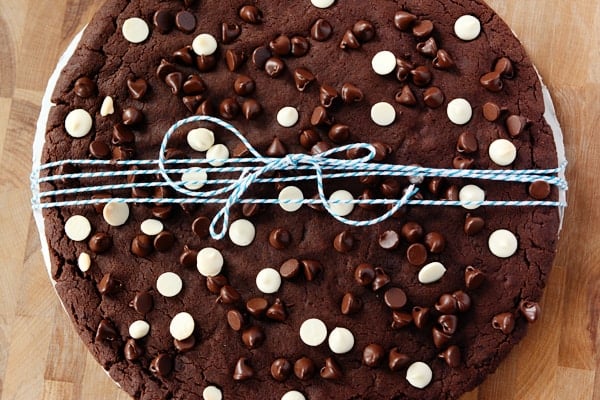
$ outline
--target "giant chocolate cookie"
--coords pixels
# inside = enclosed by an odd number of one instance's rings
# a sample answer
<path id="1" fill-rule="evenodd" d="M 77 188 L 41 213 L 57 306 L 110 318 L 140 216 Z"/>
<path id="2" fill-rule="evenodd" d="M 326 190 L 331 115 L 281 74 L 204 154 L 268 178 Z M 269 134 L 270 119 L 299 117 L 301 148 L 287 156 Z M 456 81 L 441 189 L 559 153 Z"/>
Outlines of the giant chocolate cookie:
<path id="1" fill-rule="evenodd" d="M 479 0 L 338 0 L 264 1 L 232 0 L 109 0 L 93 19 L 55 87 L 41 163 L 57 162 L 41 170 L 45 228 L 56 289 L 84 342 L 113 379 L 137 399 L 455 399 L 482 382 L 526 332 L 527 324 L 538 319 L 540 296 L 553 260 L 559 223 L 559 187 L 547 176 L 483 176 L 475 170 L 546 170 L 558 167 L 555 139 L 546 119 L 542 86 L 522 46 L 499 17 Z M 193 115 L 218 117 L 174 127 L 170 137 L 164 137 L 174 123 Z M 389 216 L 364 227 L 352 222 L 374 219 Z M 221 162 L 192 162 L 188 159 L 225 159 Z M 433 168 L 451 169 L 443 178 Z M 517 202 L 482 205 L 481 201 Z"/>

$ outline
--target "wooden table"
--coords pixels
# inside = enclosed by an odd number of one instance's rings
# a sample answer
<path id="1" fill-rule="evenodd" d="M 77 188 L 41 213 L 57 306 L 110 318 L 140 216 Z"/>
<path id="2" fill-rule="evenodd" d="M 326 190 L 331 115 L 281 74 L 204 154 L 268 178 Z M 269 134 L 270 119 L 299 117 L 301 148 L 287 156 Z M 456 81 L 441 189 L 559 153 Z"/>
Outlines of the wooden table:
<path id="1" fill-rule="evenodd" d="M 530 329 L 529 335 L 511 354 L 494 375 L 477 390 L 465 396 L 462 400 L 529 400 L 534 399 L 579 400 L 600 399 L 600 334 L 600 206 L 595 205 L 600 195 L 600 139 L 600 21 L 600 2 L 592 0 L 487 0 L 509 24 L 521 39 L 551 90 L 564 131 L 569 166 L 568 177 L 570 181 L 569 206 L 558 254 L 542 304 L 544 311 L 542 319 Z M 0 0 L 0 166 L 0 256 L 2 272 L 0 280 L 0 397 L 4 400 L 73 400 L 128 399 L 103 372 L 79 341 L 54 294 L 43 265 L 39 241 L 29 206 L 29 181 L 32 138 L 46 81 L 65 47 L 90 18 L 101 2 L 92 0 Z"/>

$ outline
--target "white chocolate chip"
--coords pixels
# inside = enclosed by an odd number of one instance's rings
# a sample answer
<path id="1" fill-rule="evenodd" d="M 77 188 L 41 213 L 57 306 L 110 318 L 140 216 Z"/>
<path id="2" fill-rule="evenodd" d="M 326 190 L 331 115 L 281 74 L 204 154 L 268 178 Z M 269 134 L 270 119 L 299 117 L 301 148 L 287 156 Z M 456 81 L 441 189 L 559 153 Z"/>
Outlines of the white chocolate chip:
<path id="1" fill-rule="evenodd" d="M 344 354 L 349 352 L 354 346 L 355 341 L 354 336 L 351 331 L 345 328 L 340 327 L 336 327 L 330 332 L 328 343 L 331 351 L 337 354 Z"/>
<path id="2" fill-rule="evenodd" d="M 491 160 L 496 164 L 500 166 L 507 166 L 511 164 L 515 161 L 517 154 L 517 150 L 513 143 L 508 140 L 504 139 L 497 139 L 490 144 L 488 152 Z"/>
<path id="3" fill-rule="evenodd" d="M 135 17 L 127 19 L 123 24 L 122 32 L 125 39 L 130 42 L 135 44 L 140 43 L 144 41 L 148 38 L 150 31 L 148 25 L 144 20 L 140 18 Z"/>
<path id="4" fill-rule="evenodd" d="M 206 171 L 200 168 L 193 168 L 188 171 L 182 174 L 181 179 L 183 183 L 184 187 L 190 190 L 198 190 L 202 188 L 205 184 L 208 178 Z"/>
<path id="5" fill-rule="evenodd" d="M 106 222 L 110 225 L 115 227 L 124 225 L 129 217 L 130 212 L 128 204 L 123 202 L 115 201 L 114 200 L 109 202 L 104 206 L 103 211 L 103 216 Z"/>
<path id="6" fill-rule="evenodd" d="M 143 320 L 138 320 L 129 325 L 129 336 L 134 339 L 140 339 L 144 337 L 149 333 L 150 327 L 149 323 Z"/>
<path id="7" fill-rule="evenodd" d="M 318 8 L 323 8 L 321 9 L 327 8 L 333 5 L 335 1 L 336 0 L 311 0 L 312 5 Z"/>
<path id="8" fill-rule="evenodd" d="M 206 151 L 213 146 L 215 141 L 214 132 L 206 128 L 197 128 L 189 131 L 187 135 L 187 143 L 193 150 L 198 151 Z"/>
<path id="9" fill-rule="evenodd" d="M 464 125 L 468 123 L 472 117 L 472 108 L 469 102 L 465 99 L 461 98 L 457 98 L 449 102 L 447 108 L 447 114 L 450 121 L 457 125 Z"/>
<path id="10" fill-rule="evenodd" d="M 464 202 L 481 202 L 485 200 L 485 193 L 482 189 L 475 185 L 467 185 L 462 187 L 459 193 L 459 201 Z M 469 205 L 462 205 L 462 207 L 469 210 L 473 210 L 478 208 L 481 206 L 477 204 L 473 204 Z"/>
<path id="11" fill-rule="evenodd" d="M 354 204 L 344 202 L 349 201 L 355 200 L 351 193 L 345 190 L 338 190 L 331 194 L 329 198 L 330 206 L 334 214 L 338 216 L 346 216 L 353 212 Z M 333 201 L 342 201 L 339 203 L 333 203 Z"/>
<path id="12" fill-rule="evenodd" d="M 249 221 L 244 219 L 240 219 L 233 222 L 230 227 L 228 232 L 230 238 L 233 243 L 239 246 L 247 246 L 251 244 L 254 240 L 256 232 L 255 226 Z"/>
<path id="13" fill-rule="evenodd" d="M 66 235 L 70 239 L 74 241 L 83 241 L 88 237 L 91 232 L 91 225 L 89 221 L 86 217 L 79 215 L 74 215 L 69 218 L 66 222 L 64 227 Z"/>
<path id="14" fill-rule="evenodd" d="M 165 272 L 158 277 L 156 284 L 157 289 L 159 293 L 165 297 L 173 297 L 180 293 L 183 287 L 183 283 L 180 277 L 176 274 L 172 272 Z"/>
<path id="15" fill-rule="evenodd" d="M 288 186 L 283 189 L 279 192 L 278 198 L 279 204 L 282 209 L 288 212 L 294 212 L 302 207 L 301 201 L 304 200 L 303 192 L 299 188 L 295 186 Z"/>
<path id="16" fill-rule="evenodd" d="M 307 344 L 306 345 L 315 347 L 320 345 L 326 340 L 327 336 L 327 328 L 324 322 L 319 319 L 315 318 L 311 318 L 304 321 L 301 326 L 299 332 L 300 337 L 303 343 Z"/>
<path id="17" fill-rule="evenodd" d="M 193 40 L 192 45 L 193 50 L 197 55 L 202 56 L 202 55 L 206 56 L 211 55 L 217 51 L 218 44 L 215 38 L 211 35 L 207 33 L 204 33 L 199 35 Z"/>
<path id="18" fill-rule="evenodd" d="M 65 119 L 65 130 L 71 137 L 76 138 L 81 138 L 87 135 L 90 131 L 93 123 L 91 115 L 87 111 L 83 109 L 76 109 L 69 112 Z"/>
<path id="19" fill-rule="evenodd" d="M 391 73 L 395 70 L 397 62 L 396 57 L 391 51 L 381 51 L 375 54 L 372 59 L 372 67 L 375 73 L 379 75 L 387 75 Z"/>
<path id="20" fill-rule="evenodd" d="M 277 122 L 283 127 L 289 128 L 293 126 L 297 123 L 299 118 L 299 114 L 297 109 L 293 107 L 288 106 L 280 109 L 277 115 Z"/>
<path id="21" fill-rule="evenodd" d="M 222 400 L 223 398 L 221 390 L 215 386 L 207 386 L 203 391 L 203 400 Z"/>
<path id="22" fill-rule="evenodd" d="M 78 260 L 78 268 L 83 272 L 88 272 L 91 267 L 91 258 L 89 254 L 85 252 L 83 252 L 79 255 Z"/>
<path id="23" fill-rule="evenodd" d="M 181 341 L 186 339 L 190 337 L 193 333 L 195 327 L 195 323 L 193 317 L 189 313 L 185 312 L 181 312 L 176 314 L 171 321 L 169 329 L 171 336 L 175 339 Z"/>
<path id="24" fill-rule="evenodd" d="M 100 109 L 100 115 L 103 117 L 114 114 L 114 102 L 111 96 L 106 96 L 104 99 Z"/>
<path id="25" fill-rule="evenodd" d="M 423 362 L 415 362 L 408 367 L 406 374 L 406 380 L 413 386 L 417 388 L 422 389 L 429 385 L 432 379 L 433 375 L 431 368 L 427 364 Z"/>
<path id="26" fill-rule="evenodd" d="M 279 289 L 282 282 L 281 277 L 278 271 L 272 268 L 264 268 L 257 274 L 256 279 L 256 284 L 258 288 L 262 293 L 269 294 L 276 293 Z"/>
<path id="27" fill-rule="evenodd" d="M 306 400 L 305 396 L 300 392 L 295 390 L 293 390 L 285 393 L 281 398 L 281 400 Z"/>
<path id="28" fill-rule="evenodd" d="M 160 221 L 156 219 L 145 219 L 141 224 L 141 232 L 149 236 L 155 236 L 162 232 L 164 228 L 163 223 Z"/>
<path id="29" fill-rule="evenodd" d="M 488 245 L 491 252 L 496 256 L 500 258 L 508 258 L 515 254 L 518 248 L 518 241 L 516 237 L 513 233 L 508 230 L 504 229 L 500 229 L 493 232 L 490 236 L 488 241 Z"/>
<path id="30" fill-rule="evenodd" d="M 445 273 L 446 269 L 442 263 L 438 262 L 431 262 L 421 268 L 418 275 L 418 279 L 420 283 L 425 284 L 433 283 L 441 279 Z"/>
<path id="31" fill-rule="evenodd" d="M 224 260 L 222 255 L 220 251 L 216 249 L 211 247 L 207 247 L 199 251 L 197 255 L 197 268 L 200 274 L 206 277 L 210 277 L 218 275 L 221 271 L 224 264 Z"/>
<path id="32" fill-rule="evenodd" d="M 457 19 L 454 25 L 454 31 L 458 38 L 464 41 L 470 41 L 476 39 L 479 35 L 481 31 L 481 24 L 479 20 L 475 17 L 471 15 L 463 15 Z"/>
<path id="33" fill-rule="evenodd" d="M 224 144 L 218 144 L 211 147 L 207 150 L 206 157 L 207 159 L 220 160 L 227 160 L 229 157 L 229 150 Z M 217 167 L 224 165 L 226 161 L 209 161 L 209 165 Z"/>
<path id="34" fill-rule="evenodd" d="M 371 118 L 374 123 L 380 126 L 388 126 L 392 124 L 396 118 L 396 111 L 394 107 L 390 103 L 384 102 L 380 102 L 373 105 L 371 109 Z"/>

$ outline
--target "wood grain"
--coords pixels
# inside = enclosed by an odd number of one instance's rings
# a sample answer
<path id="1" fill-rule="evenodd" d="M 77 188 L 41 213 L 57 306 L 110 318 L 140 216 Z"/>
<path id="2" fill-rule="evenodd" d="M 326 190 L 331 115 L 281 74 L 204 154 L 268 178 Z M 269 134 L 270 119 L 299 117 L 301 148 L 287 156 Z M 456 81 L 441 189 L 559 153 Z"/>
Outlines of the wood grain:
<path id="1" fill-rule="evenodd" d="M 564 131 L 569 166 L 568 177 L 570 181 L 569 206 L 558 254 L 545 294 L 542 319 L 530 329 L 528 336 L 510 355 L 497 372 L 475 391 L 464 396 L 462 400 L 515 400 L 530 399 L 581 400 L 600 399 L 600 357 L 598 350 L 600 343 L 600 269 L 597 265 L 600 257 L 600 209 L 596 202 L 600 195 L 597 172 L 600 168 L 600 142 L 595 134 L 600 124 L 600 16 L 600 3 L 596 0 L 488 0 L 489 4 L 507 21 L 521 39 L 552 92 Z M 33 132 L 46 82 L 58 58 L 76 32 L 83 27 L 99 6 L 99 0 L 1 0 L 0 5 L 0 140 L 0 258 L 2 276 L 0 280 L 0 397 L 4 400 L 27 400 L 128 399 L 103 372 L 80 342 L 55 296 L 45 272 L 37 235 L 29 207 L 29 175 Z"/>

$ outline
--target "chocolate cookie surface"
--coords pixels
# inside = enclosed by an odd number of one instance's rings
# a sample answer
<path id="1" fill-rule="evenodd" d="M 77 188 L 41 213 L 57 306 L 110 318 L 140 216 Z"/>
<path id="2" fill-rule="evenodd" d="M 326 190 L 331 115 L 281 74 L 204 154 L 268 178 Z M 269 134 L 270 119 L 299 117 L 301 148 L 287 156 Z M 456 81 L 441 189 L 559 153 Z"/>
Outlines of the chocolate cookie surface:
<path id="1" fill-rule="evenodd" d="M 368 228 L 343 224 L 317 207 L 304 206 L 291 213 L 278 206 L 235 205 L 231 210 L 230 236 L 218 241 L 209 237 L 209 224 L 220 208 L 214 205 L 149 205 L 140 203 L 123 207 L 118 203 L 45 209 L 45 219 L 57 289 L 83 340 L 114 379 L 135 398 L 206 398 L 219 391 L 225 399 L 278 398 L 295 389 L 308 399 L 395 398 L 427 399 L 456 398 L 482 381 L 525 333 L 527 322 L 537 319 L 537 302 L 553 259 L 559 220 L 557 208 L 416 206 L 403 208 L 395 217 Z M 501 20 L 481 2 L 378 1 L 376 7 L 361 1 L 348 1 L 320 9 L 310 2 L 113 1 L 96 14 L 56 88 L 42 162 L 73 159 L 156 160 L 165 133 L 174 122 L 194 114 L 210 114 L 231 122 L 263 154 L 275 158 L 294 153 L 315 154 L 346 143 L 372 142 L 380 162 L 443 168 L 512 169 L 544 169 L 558 166 L 552 131 L 543 118 L 544 107 L 539 80 L 521 46 Z M 456 200 L 470 183 L 484 190 L 486 199 L 516 200 L 557 199 L 557 190 L 539 182 L 531 184 L 462 179 L 413 179 L 370 176 L 326 181 L 327 195 L 345 188 L 356 198 L 399 199 L 411 182 L 419 185 L 421 198 Z M 214 124 L 202 123 L 181 128 L 168 143 L 167 158 L 197 157 L 211 146 L 210 133 L 188 130 L 201 127 L 214 131 L 216 158 L 248 156 L 238 139 Z M 139 198 L 183 197 L 168 187 L 137 187 L 127 190 L 107 190 L 95 196 Z M 361 221 L 384 214 L 385 206 L 354 207 L 348 218 Z M 266 184 L 249 190 L 254 197 L 278 198 L 284 185 Z M 318 193 L 314 182 L 294 184 L 309 199 Z M 79 179 L 55 183 L 58 189 L 83 186 Z M 77 173 L 83 168 L 69 164 L 53 173 Z M 130 178 L 129 184 L 160 180 L 152 179 Z M 113 179 L 97 178 L 94 184 L 109 184 Z"/>

